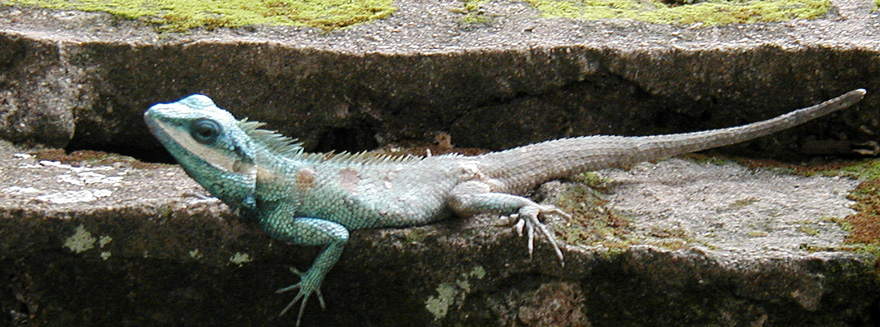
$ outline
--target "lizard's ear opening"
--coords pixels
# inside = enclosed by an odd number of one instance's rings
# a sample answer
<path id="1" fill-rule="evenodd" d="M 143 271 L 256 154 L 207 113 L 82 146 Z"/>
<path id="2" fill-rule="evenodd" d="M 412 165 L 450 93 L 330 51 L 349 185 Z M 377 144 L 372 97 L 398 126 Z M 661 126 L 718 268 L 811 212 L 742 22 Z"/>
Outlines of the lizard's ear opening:
<path id="1" fill-rule="evenodd" d="M 255 196 L 257 177 L 257 170 L 255 164 L 246 164 L 239 161 L 235 161 L 234 168 L 242 177 L 242 181 L 243 185 L 247 190 L 245 197 L 242 201 L 241 205 L 248 209 L 254 209 L 256 206 L 256 201 Z"/>
<path id="2" fill-rule="evenodd" d="M 253 143 L 249 140 L 244 142 L 244 144 L 234 144 L 234 150 L 238 156 L 238 157 L 233 164 L 233 172 L 239 175 L 241 179 L 241 184 L 247 191 L 244 200 L 243 198 L 241 204 L 244 208 L 253 209 L 256 207 L 256 201 L 255 196 L 257 177 L 257 167 L 255 161 L 255 154 L 253 150 Z"/>

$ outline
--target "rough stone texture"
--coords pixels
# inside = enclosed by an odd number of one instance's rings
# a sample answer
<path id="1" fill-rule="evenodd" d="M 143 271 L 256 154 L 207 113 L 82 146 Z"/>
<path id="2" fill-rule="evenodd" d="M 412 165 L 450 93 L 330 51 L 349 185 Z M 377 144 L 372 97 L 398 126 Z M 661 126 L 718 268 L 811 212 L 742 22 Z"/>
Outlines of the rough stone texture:
<path id="1" fill-rule="evenodd" d="M 673 160 L 636 166 L 632 171 L 608 170 L 599 173 L 614 179 L 610 206 L 633 216 L 631 241 L 615 246 L 565 246 L 566 265 L 561 267 L 549 247 L 541 241 L 532 260 L 526 254 L 524 240 L 494 217 L 483 216 L 412 228 L 355 231 L 339 264 L 331 271 L 322 289 L 329 308 L 322 312 L 314 302 L 307 308 L 303 325 L 411 326 L 415 325 L 514 326 L 739 325 L 867 326 L 875 322 L 880 288 L 874 268 L 876 257 L 840 251 L 842 228 L 821 218 L 850 213 L 844 193 L 855 185 L 853 181 L 820 177 L 779 176 L 765 171 L 750 172 L 736 165 L 713 166 Z M 60 158 L 79 158 L 70 164 L 39 159 L 5 142 L 0 144 L 0 271 L 5 277 L 0 304 L 6 322 L 21 326 L 54 325 L 98 326 L 103 325 L 253 326 L 294 324 L 294 317 L 276 317 L 290 297 L 272 292 L 297 280 L 287 267 L 307 267 L 318 249 L 292 246 L 272 240 L 253 224 L 240 221 L 224 204 L 192 195 L 204 191 L 176 166 L 138 163 L 124 158 L 77 154 Z M 776 201 L 775 189 L 800 189 L 797 201 Z M 556 182 L 541 188 L 549 199 L 566 192 L 566 185 Z M 814 253 L 800 249 L 803 243 L 830 250 Z M 812 226 L 816 233 L 797 230 L 797 226 Z M 556 219 L 551 223 L 559 230 L 567 222 Z M 678 242 L 674 249 L 657 245 Z M 715 182 L 719 191 L 706 190 Z M 751 199 L 738 206 L 737 199 Z"/>
<path id="2" fill-rule="evenodd" d="M 742 253 L 757 251 L 763 254 L 799 252 L 801 247 L 824 248 L 839 246 L 848 233 L 841 229 L 837 221 L 856 212 L 848 207 L 855 203 L 845 198 L 860 182 L 844 178 L 834 179 L 818 176 L 808 178 L 765 170 L 750 171 L 736 164 L 702 165 L 680 160 L 671 160 L 660 164 L 642 163 L 629 170 L 611 170 L 601 172 L 616 184 L 614 193 L 611 197 L 613 208 L 635 218 L 637 225 L 632 233 L 648 240 L 659 237 L 665 242 L 675 238 L 723 248 Z M 692 205 L 678 205 L 690 201 Z"/>
<path id="3" fill-rule="evenodd" d="M 447 131 L 455 145 L 496 149 L 563 136 L 593 134 L 653 134 L 727 126 L 758 120 L 836 96 L 855 88 L 866 88 L 870 94 L 857 107 L 739 149 L 784 156 L 808 140 L 870 141 L 876 139 L 880 77 L 880 21 L 870 1 L 834 0 L 837 10 L 821 20 L 719 27 L 669 26 L 614 20 L 595 22 L 543 18 L 523 2 L 489 1 L 483 9 L 494 17 L 489 24 L 461 24 L 458 0 L 398 1 L 399 11 L 388 19 L 329 33 L 303 28 L 260 27 L 158 35 L 150 27 L 100 14 L 0 7 L 0 138 L 74 148 L 104 148 L 128 153 L 163 152 L 143 126 L 141 114 L 151 103 L 174 100 L 194 92 L 206 93 L 237 115 L 262 120 L 320 150 L 364 149 Z M 872 256 L 835 251 L 844 231 L 822 218 L 845 215 L 847 202 L 840 198 L 852 182 L 824 178 L 810 179 L 744 171 L 739 167 L 695 165 L 674 160 L 636 166 L 635 171 L 601 171 L 615 180 L 613 205 L 632 214 L 634 246 L 567 246 L 565 267 L 560 266 L 549 248 L 540 242 L 532 260 L 525 253 L 525 241 L 490 216 L 454 220 L 424 227 L 357 231 L 322 289 L 329 309 L 320 311 L 313 299 L 306 311 L 303 325 L 442 326 L 566 326 L 677 325 L 869 326 L 877 323 L 880 290 Z M 296 318 L 276 316 L 291 297 L 272 292 L 297 280 L 287 267 L 306 268 L 318 250 L 274 242 L 251 224 L 239 221 L 223 204 L 190 195 L 203 191 L 176 166 L 142 164 L 121 158 L 86 162 L 89 169 L 36 160 L 21 149 L 0 141 L 0 277 L 0 323 L 25 326 L 292 325 Z M 778 201 L 768 183 L 810 189 L 793 200 Z M 812 253 L 802 249 L 802 244 L 830 250 Z"/>
<path id="4" fill-rule="evenodd" d="M 115 19 L 106 14 L 0 7 L 0 136 L 17 142 L 28 141 L 75 148 L 111 148 L 144 155 L 144 151 L 159 151 L 157 142 L 145 142 L 149 137 L 138 115 L 153 103 L 176 100 L 194 92 L 206 93 L 238 115 L 269 122 L 271 127 L 301 138 L 309 148 L 321 150 L 361 150 L 404 140 L 425 140 L 438 131 L 448 132 L 457 146 L 499 149 L 565 136 L 596 134 L 652 134 L 722 127 L 754 121 L 824 100 L 859 87 L 870 91 L 857 109 L 739 149 L 789 155 L 810 138 L 858 141 L 874 140 L 880 122 L 876 121 L 880 80 L 880 20 L 868 0 L 838 0 L 826 18 L 810 21 L 713 27 L 661 25 L 622 20 L 586 21 L 541 18 L 535 9 L 522 2 L 490 1 L 482 9 L 492 20 L 486 24 L 465 24 L 455 9 L 463 5 L 457 0 L 399 1 L 397 12 L 387 19 L 327 33 L 307 28 L 263 27 L 159 35 L 140 23 Z"/>

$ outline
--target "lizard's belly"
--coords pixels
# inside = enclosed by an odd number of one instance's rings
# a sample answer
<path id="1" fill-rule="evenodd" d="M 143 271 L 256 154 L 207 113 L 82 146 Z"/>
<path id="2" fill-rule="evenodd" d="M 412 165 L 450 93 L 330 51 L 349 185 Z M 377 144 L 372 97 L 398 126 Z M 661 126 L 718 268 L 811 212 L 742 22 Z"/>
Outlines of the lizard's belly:
<path id="1" fill-rule="evenodd" d="M 355 194 L 332 192 L 325 193 L 337 193 L 333 196 L 308 199 L 304 199 L 298 211 L 298 216 L 325 219 L 339 223 L 350 229 L 355 229 L 379 227 L 397 227 L 422 225 L 449 217 L 451 213 L 445 202 L 445 197 L 439 196 L 438 192 L 412 192 L 398 193 L 389 192 L 379 196 L 368 194 Z"/>
<path id="2" fill-rule="evenodd" d="M 397 227 L 422 225 L 452 216 L 447 204 L 447 196 L 458 181 L 435 178 L 414 177 L 399 180 L 377 179 L 360 179 L 356 185 L 346 185 L 342 183 L 324 183 L 301 199 L 298 215 L 330 220 L 339 223 L 350 229 L 381 227 Z"/>

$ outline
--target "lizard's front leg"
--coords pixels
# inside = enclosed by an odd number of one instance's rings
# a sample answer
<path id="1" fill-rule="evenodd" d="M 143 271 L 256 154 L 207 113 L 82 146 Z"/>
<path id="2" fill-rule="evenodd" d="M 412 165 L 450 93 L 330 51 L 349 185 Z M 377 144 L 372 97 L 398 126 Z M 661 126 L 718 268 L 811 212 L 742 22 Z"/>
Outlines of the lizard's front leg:
<path id="1" fill-rule="evenodd" d="M 337 262 L 349 237 L 349 231 L 340 224 L 325 219 L 303 217 L 295 218 L 284 216 L 285 210 L 275 210 L 271 215 L 261 219 L 261 226 L 273 237 L 296 244 L 316 246 L 326 245 L 325 249 L 318 255 L 310 268 L 304 274 L 294 270 L 301 278 L 300 282 L 285 288 L 280 289 L 275 293 L 280 293 L 298 289 L 298 294 L 280 314 L 282 315 L 289 311 L 297 301 L 302 300 L 299 311 L 296 324 L 298 327 L 309 296 L 316 292 L 322 308 L 326 307 L 319 288 L 326 274 Z"/>
<path id="2" fill-rule="evenodd" d="M 524 197 L 505 193 L 492 192 L 489 184 L 479 181 L 468 181 L 458 185 L 452 190 L 449 202 L 450 207 L 458 214 L 462 216 L 471 216 L 478 213 L 489 212 L 505 215 L 516 215 L 518 220 L 517 227 L 520 232 L 525 225 L 528 237 L 528 250 L 530 257 L 532 254 L 535 229 L 541 232 L 551 245 L 564 266 L 563 255 L 555 238 L 548 227 L 538 219 L 544 214 L 558 214 L 570 219 L 568 214 L 552 205 L 541 205 Z"/>

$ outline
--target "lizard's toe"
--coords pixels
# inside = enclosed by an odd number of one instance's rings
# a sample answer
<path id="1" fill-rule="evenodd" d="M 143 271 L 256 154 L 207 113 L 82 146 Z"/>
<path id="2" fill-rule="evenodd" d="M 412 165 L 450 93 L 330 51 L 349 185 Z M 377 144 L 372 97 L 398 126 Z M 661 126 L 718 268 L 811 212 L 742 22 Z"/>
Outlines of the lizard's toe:
<path id="1" fill-rule="evenodd" d="M 277 290 L 276 293 L 282 293 L 298 289 L 300 290 L 295 297 L 281 312 L 278 316 L 282 316 L 288 312 L 298 301 L 302 300 L 298 313 L 296 326 L 299 326 L 308 299 L 313 293 L 317 295 L 321 308 L 326 310 L 326 305 L 319 287 L 313 284 L 315 283 L 308 283 L 310 274 L 301 272 L 296 269 L 291 267 L 290 270 L 302 278 L 300 282 L 290 286 Z"/>
<path id="2" fill-rule="evenodd" d="M 561 264 L 564 265 L 564 256 L 553 234 L 548 226 L 540 221 L 539 217 L 544 214 L 558 214 L 570 218 L 568 214 L 556 207 L 551 205 L 532 205 L 522 207 L 519 211 L 519 216 L 518 227 L 522 228 L 519 224 L 521 221 L 526 229 L 528 240 L 528 252 L 531 258 L 533 251 L 535 229 L 537 229 L 547 240 L 553 248 L 555 253 L 560 260 Z"/>

